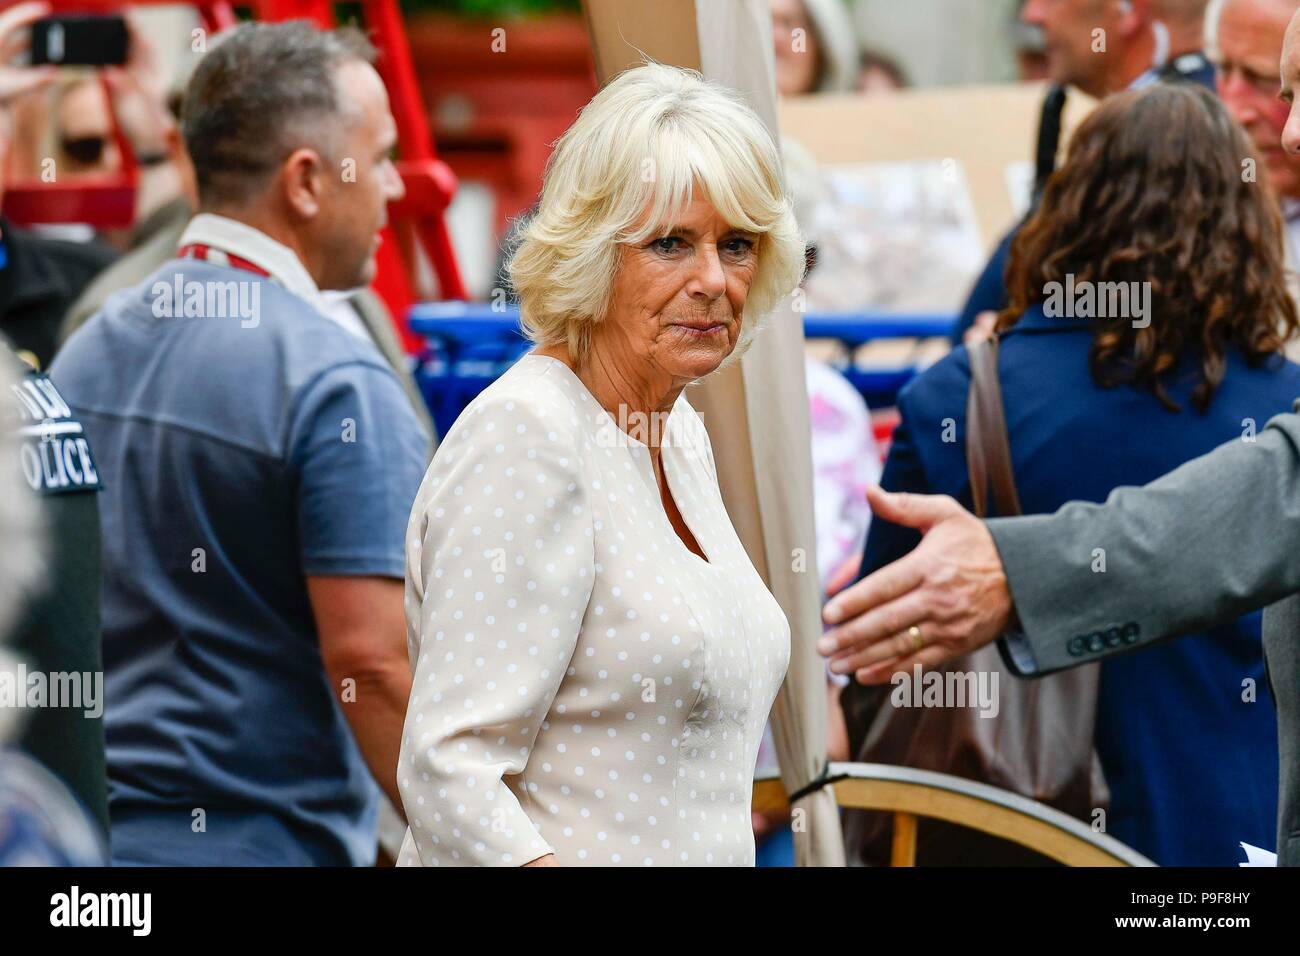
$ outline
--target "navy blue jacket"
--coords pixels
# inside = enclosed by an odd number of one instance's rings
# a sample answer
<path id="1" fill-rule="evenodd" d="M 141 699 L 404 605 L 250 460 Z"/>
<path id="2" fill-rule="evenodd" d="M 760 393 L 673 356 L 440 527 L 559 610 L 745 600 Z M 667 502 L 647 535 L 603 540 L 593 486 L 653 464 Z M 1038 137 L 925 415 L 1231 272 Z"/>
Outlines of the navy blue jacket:
<path id="1" fill-rule="evenodd" d="M 1258 611 L 1228 625 L 1103 662 L 1096 742 L 1113 796 L 1106 831 L 1163 865 L 1232 865 L 1243 858 L 1238 841 L 1272 849 L 1275 839 L 1278 762 L 1274 705 L 1266 687 Z M 1238 352 L 1228 352 L 1226 374 L 1206 414 L 1197 413 L 1190 402 L 1197 364 L 1188 356 L 1165 378 L 1166 392 L 1183 407 L 1177 414 L 1164 408 L 1148 390 L 1125 385 L 1102 389 L 1091 377 L 1088 362 L 1091 335 L 1087 319 L 1048 318 L 1036 306 L 1001 338 L 999 367 L 1017 488 L 1024 513 L 1049 513 L 1070 500 L 1103 501 L 1117 485 L 1142 485 L 1230 440 L 1241 440 L 1300 397 L 1300 367 L 1277 356 L 1252 369 Z M 899 396 L 901 417 L 881 482 L 887 490 L 948 494 L 972 506 L 965 459 L 965 414 L 970 375 L 966 349 L 959 347 L 908 385 Z M 920 540 L 916 532 L 875 520 L 865 548 L 864 575 L 906 554 Z M 1255 702 L 1243 702 L 1246 680 L 1253 681 Z"/>

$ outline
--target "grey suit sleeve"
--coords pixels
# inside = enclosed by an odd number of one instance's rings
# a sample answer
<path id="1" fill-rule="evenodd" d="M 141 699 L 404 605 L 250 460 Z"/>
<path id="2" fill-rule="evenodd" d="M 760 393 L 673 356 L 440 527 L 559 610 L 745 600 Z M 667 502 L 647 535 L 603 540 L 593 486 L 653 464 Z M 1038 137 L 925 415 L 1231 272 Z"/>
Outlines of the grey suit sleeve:
<path id="1" fill-rule="evenodd" d="M 1047 673 L 1224 622 L 1300 590 L 1300 414 L 1275 416 L 1253 441 L 1236 439 L 1143 487 L 1120 487 L 1102 505 L 1072 502 L 1051 515 L 989 520 L 987 524 L 1002 560 L 1022 629 L 1003 638 L 1001 652 L 1016 672 L 1026 675 Z"/>

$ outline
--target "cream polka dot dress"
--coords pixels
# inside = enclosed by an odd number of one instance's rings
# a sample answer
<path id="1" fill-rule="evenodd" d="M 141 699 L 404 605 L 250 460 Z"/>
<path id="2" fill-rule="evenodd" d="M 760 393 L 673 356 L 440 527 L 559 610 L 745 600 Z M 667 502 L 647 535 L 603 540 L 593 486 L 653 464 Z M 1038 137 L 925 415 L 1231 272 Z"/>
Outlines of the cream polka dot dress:
<path id="1" fill-rule="evenodd" d="M 753 865 L 754 849 L 750 811 L 754 768 L 763 729 L 790 658 L 788 621 L 750 563 L 723 507 L 707 434 L 683 392 L 663 428 L 662 463 L 674 500 L 708 561 L 692 553 L 674 531 L 663 507 L 647 447 L 625 433 L 563 362 L 530 352 L 475 400 L 446 435 L 421 486 L 408 527 L 406 609 L 414 681 L 403 734 L 398 780 L 409 824 L 399 865 L 520 865 L 552 852 L 560 865 Z"/>

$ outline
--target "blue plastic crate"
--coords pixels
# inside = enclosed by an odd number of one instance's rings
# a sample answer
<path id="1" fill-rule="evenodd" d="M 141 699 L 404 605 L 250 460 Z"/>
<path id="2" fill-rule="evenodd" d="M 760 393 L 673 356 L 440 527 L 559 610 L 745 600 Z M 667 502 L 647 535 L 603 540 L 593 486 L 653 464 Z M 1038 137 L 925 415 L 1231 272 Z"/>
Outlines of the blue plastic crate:
<path id="1" fill-rule="evenodd" d="M 443 302 L 414 305 L 409 314 L 409 327 L 427 343 L 417 361 L 416 378 L 441 434 L 445 434 L 470 401 L 532 347 L 520 330 L 518 309 L 513 306 L 502 308 L 483 303 Z M 804 316 L 805 335 L 810 338 L 839 339 L 851 350 L 870 341 L 895 338 L 947 337 L 952 333 L 957 316 L 949 314 L 904 315 L 893 313 L 864 312 L 860 313 L 809 313 Z M 918 372 L 911 366 L 898 368 L 863 369 L 852 367 L 841 370 L 873 409 L 891 406 L 899 390 Z"/>

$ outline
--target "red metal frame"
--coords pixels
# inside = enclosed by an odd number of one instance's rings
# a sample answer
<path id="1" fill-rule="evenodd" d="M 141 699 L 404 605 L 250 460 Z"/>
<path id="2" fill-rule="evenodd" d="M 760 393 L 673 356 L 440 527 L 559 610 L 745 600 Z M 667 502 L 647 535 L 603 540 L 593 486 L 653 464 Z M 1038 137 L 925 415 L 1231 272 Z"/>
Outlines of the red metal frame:
<path id="1" fill-rule="evenodd" d="M 376 288 L 396 316 L 404 316 L 414 297 L 410 263 L 402 263 L 394 227 L 413 232 L 425 249 L 438 279 L 442 298 L 463 299 L 467 297 L 443 214 L 456 190 L 457 180 L 449 167 L 436 156 L 417 82 L 397 0 L 361 0 L 363 21 L 378 51 L 376 67 L 386 86 L 398 132 L 398 169 L 406 189 L 406 198 L 390 206 L 391 226 L 385 233 Z M 127 226 L 133 221 L 137 169 L 132 149 L 114 126 L 124 164 L 119 175 L 82 177 L 71 183 L 14 182 L 5 189 L 4 211 L 12 220 L 21 224 L 78 221 L 104 228 Z M 249 0 L 236 5 L 249 9 L 256 19 L 272 22 L 305 18 L 326 29 L 336 25 L 330 0 Z M 109 13 L 129 7 L 172 3 L 176 0 L 49 0 L 55 11 Z M 213 32 L 236 24 L 235 5 L 227 0 L 192 0 L 206 27 Z M 0 8 L 12 5 L 10 0 L 0 0 Z"/>

